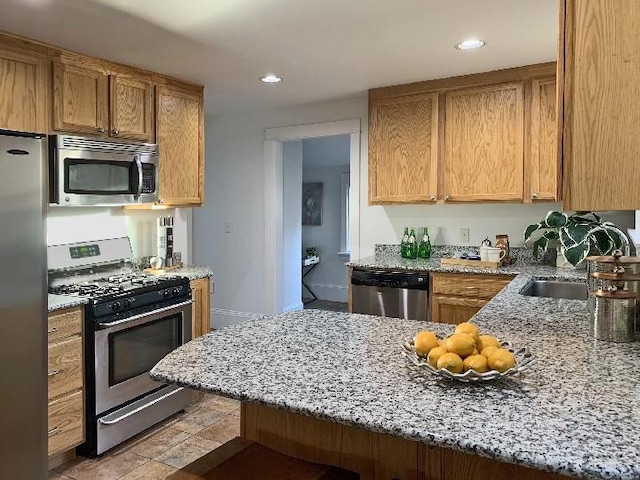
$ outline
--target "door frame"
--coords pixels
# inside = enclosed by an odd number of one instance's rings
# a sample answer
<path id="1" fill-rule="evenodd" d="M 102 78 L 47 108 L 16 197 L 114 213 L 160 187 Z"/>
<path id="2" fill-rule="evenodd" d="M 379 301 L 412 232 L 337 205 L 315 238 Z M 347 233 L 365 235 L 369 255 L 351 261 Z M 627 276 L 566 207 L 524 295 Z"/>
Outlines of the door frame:
<path id="1" fill-rule="evenodd" d="M 284 183 L 283 142 L 311 138 L 346 134 L 350 135 L 350 244 L 351 258 L 359 258 L 360 222 L 359 216 L 360 202 L 360 175 L 361 119 L 339 121 L 284 127 L 266 129 L 264 145 L 265 193 L 264 199 L 265 225 L 264 250 L 264 285 L 265 313 L 281 313 L 285 307 L 282 294 L 284 249 L 283 214 L 283 189 Z"/>

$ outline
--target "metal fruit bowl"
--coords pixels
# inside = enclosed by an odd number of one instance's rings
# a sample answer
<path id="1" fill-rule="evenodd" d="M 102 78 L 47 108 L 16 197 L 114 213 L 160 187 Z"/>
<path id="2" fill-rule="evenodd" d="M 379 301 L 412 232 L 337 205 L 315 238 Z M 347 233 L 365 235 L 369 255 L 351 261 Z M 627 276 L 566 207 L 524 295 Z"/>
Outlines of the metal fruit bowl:
<path id="1" fill-rule="evenodd" d="M 463 382 L 477 382 L 490 381 L 501 378 L 517 375 L 526 370 L 536 361 L 536 357 L 528 351 L 527 347 L 516 348 L 507 341 L 500 342 L 501 347 L 506 349 L 514 354 L 516 365 L 502 373 L 495 370 L 491 370 L 484 373 L 480 373 L 473 370 L 469 370 L 460 374 L 456 374 L 444 369 L 437 369 L 429 364 L 426 358 L 421 357 L 416 354 L 413 340 L 404 343 L 402 352 L 414 365 L 425 368 L 428 372 L 440 377 Z"/>

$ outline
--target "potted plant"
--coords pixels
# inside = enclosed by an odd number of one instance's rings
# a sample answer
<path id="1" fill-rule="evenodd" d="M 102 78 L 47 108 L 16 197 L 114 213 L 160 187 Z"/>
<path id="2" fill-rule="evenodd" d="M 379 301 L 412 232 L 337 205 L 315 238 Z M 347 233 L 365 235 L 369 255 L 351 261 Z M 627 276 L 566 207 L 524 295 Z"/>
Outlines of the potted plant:
<path id="1" fill-rule="evenodd" d="M 623 242 L 622 233 L 612 222 L 602 222 L 600 217 L 592 212 L 576 212 L 572 214 L 555 211 L 549 211 L 543 220 L 536 224 L 529 225 L 526 229 L 524 235 L 525 245 L 533 240 L 534 257 L 538 258 L 546 252 L 551 244 L 555 244 L 558 252 L 557 266 L 561 266 L 564 260 L 576 268 L 591 252 L 601 255 L 609 255 L 613 250 L 622 248 Z"/>

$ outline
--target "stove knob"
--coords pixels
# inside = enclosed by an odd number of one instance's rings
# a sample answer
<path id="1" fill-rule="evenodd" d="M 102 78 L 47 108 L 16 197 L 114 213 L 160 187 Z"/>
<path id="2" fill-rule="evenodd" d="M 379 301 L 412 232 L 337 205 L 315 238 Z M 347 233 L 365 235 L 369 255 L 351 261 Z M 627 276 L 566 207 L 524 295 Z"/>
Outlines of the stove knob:
<path id="1" fill-rule="evenodd" d="M 171 293 L 169 289 L 168 289 L 163 292 L 163 296 L 166 298 L 170 297 Z"/>
<path id="2" fill-rule="evenodd" d="M 121 304 L 118 300 L 111 305 L 112 310 L 114 311 L 118 311 L 121 307 Z"/>
<path id="3" fill-rule="evenodd" d="M 131 308 L 132 302 L 130 299 L 127 299 L 123 300 L 123 305 L 124 309 L 128 309 Z"/>
<path id="4" fill-rule="evenodd" d="M 181 288 L 175 287 L 177 288 L 174 288 L 172 292 L 173 294 L 173 296 L 178 296 L 181 292 Z"/>

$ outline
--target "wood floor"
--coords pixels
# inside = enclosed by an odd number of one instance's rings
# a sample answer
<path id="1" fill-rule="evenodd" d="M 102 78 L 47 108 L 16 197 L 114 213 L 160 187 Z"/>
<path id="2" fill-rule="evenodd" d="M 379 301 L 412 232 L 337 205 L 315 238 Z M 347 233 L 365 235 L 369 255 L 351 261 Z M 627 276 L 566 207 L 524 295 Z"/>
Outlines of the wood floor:
<path id="1" fill-rule="evenodd" d="M 213 395 L 194 393 L 195 402 L 182 413 L 168 419 L 159 425 L 119 446 L 97 459 L 78 458 L 51 471 L 49 480 L 160 480 L 164 479 L 179 480 L 193 480 L 201 478 L 197 473 L 198 461 L 223 444 L 240 435 L 240 402 Z"/>

